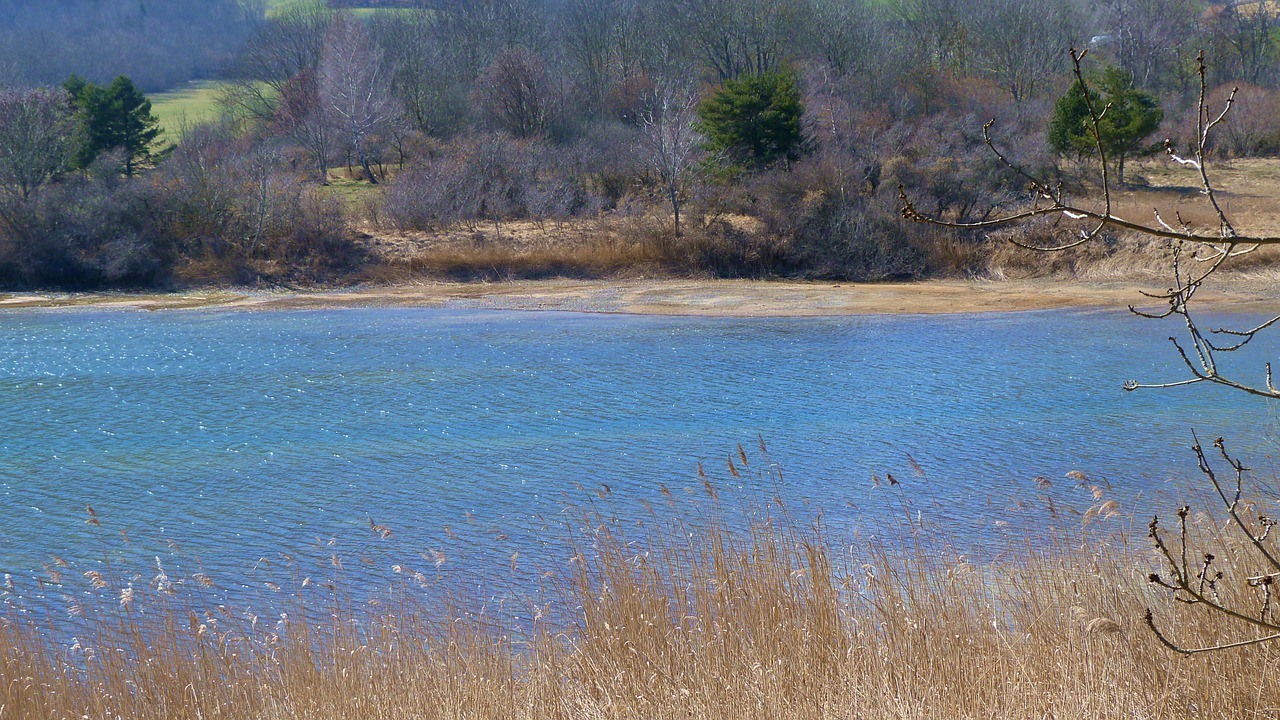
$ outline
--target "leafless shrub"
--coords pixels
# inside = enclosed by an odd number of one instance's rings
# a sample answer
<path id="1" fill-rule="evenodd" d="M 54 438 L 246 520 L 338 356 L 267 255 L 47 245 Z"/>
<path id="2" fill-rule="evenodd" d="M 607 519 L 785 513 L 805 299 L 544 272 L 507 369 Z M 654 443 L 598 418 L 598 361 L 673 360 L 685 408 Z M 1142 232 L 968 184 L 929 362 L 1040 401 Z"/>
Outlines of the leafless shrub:
<path id="1" fill-rule="evenodd" d="M 25 200 L 67 168 L 74 155 L 80 132 L 71 98 L 62 89 L 6 90 L 0 88 L 0 157 L 0 190 Z"/>
<path id="2" fill-rule="evenodd" d="M 167 280 L 175 249 L 155 212 L 156 202 L 150 188 L 145 183 L 119 180 L 113 172 L 110 178 L 78 177 L 50 187 L 21 204 L 12 199 L 1 200 L 6 206 L 0 221 L 0 282 L 8 286 L 82 288 L 157 284 Z"/>
<path id="3" fill-rule="evenodd" d="M 572 157 L 577 168 L 583 179 L 583 185 L 592 198 L 592 202 L 601 210 L 615 210 L 625 196 L 636 193 L 638 186 L 637 178 L 643 174 L 642 151 L 643 138 L 631 125 L 599 124 L 590 128 L 584 137 L 571 145 L 564 155 Z"/>
<path id="4" fill-rule="evenodd" d="M 634 125 L 639 123 L 642 112 L 648 107 L 656 89 L 655 83 L 646 75 L 635 75 L 621 80 L 610 87 L 604 99 L 604 110 L 607 115 L 627 125 Z"/>
<path id="5" fill-rule="evenodd" d="M 563 220 L 593 211 L 600 206 L 584 181 L 587 171 L 580 163 L 590 159 L 572 150 L 514 138 L 500 133 L 459 138 L 433 156 L 413 164 L 400 174 L 386 195 L 383 211 L 388 219 L 402 229 L 438 229 L 460 223 L 474 229 L 481 223 L 490 224 L 501 238 L 503 221 L 525 219 L 538 221 Z"/>
<path id="6" fill-rule="evenodd" d="M 865 281 L 920 278 L 926 270 L 926 255 L 885 211 L 860 199 L 842 198 L 829 196 L 803 209 L 800 225 L 793 241 L 796 263 L 807 276 Z"/>
<path id="7" fill-rule="evenodd" d="M 241 280 L 252 280 L 254 274 L 273 275 L 309 271 L 316 263 L 331 268 L 348 265 L 353 255 L 337 205 L 321 202 L 290 173 L 282 172 L 279 147 L 243 136 L 227 123 L 190 128 L 181 144 L 156 178 L 155 186 L 166 211 L 166 233 L 181 240 L 183 254 L 196 259 L 218 260 L 247 268 L 257 262 L 258 268 L 249 272 L 235 271 Z M 277 267 L 269 263 L 297 264 L 293 269 Z"/>
<path id="8" fill-rule="evenodd" d="M 385 197 L 384 212 L 390 220 L 403 229 L 430 229 L 461 223 L 473 226 L 479 222 L 490 222 L 500 231 L 501 221 L 523 215 L 523 192 L 529 179 L 529 153 L 526 144 L 501 134 L 460 137 L 437 156 L 424 159 L 402 172 Z"/>
<path id="9" fill-rule="evenodd" d="M 1209 107 L 1223 107 L 1234 93 L 1231 111 L 1208 139 L 1205 148 L 1207 154 L 1216 158 L 1237 158 L 1273 155 L 1280 151 L 1280 131 L 1274 120 L 1280 113 L 1280 93 L 1253 85 L 1221 85 L 1210 92 L 1206 100 Z M 1179 147 L 1193 154 L 1197 131 L 1195 118 L 1187 117 L 1175 128 Z"/>

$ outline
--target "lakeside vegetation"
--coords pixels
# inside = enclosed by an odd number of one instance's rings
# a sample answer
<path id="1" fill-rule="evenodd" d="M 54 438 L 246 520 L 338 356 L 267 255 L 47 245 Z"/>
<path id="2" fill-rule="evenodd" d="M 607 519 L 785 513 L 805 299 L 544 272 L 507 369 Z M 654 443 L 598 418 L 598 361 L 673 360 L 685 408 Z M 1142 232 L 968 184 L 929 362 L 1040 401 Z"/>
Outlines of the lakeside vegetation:
<path id="1" fill-rule="evenodd" d="M 1082 198 L 1097 192 L 1079 112 L 1062 114 L 1074 90 L 1065 48 L 1088 47 L 1108 99 L 1140 110 L 1113 139 L 1136 207 L 1193 185 L 1160 163 L 1141 164 L 1164 136 L 1181 148 L 1194 134 L 1195 93 L 1183 71 L 1198 48 L 1209 47 L 1212 100 L 1241 87 L 1211 153 L 1225 159 L 1268 157 L 1280 149 L 1277 113 L 1280 58 L 1270 15 L 1182 0 L 1146 3 L 1038 0 L 1032 5 L 991 0 L 951 9 L 939 0 L 862 3 L 831 0 L 665 0 L 661 2 L 500 0 L 338 10 L 314 0 L 175 6 L 160 17 L 128 11 L 101 22 L 126 37 L 140 26 L 161 34 L 205 12 L 218 16 L 202 43 L 208 61 L 175 80 L 157 80 L 128 64 L 63 52 L 66 67 L 103 86 L 121 71 L 153 94 L 152 111 L 166 130 L 156 150 L 181 140 L 172 154 L 138 159 L 138 178 L 113 177 L 134 159 L 94 148 L 98 163 L 62 161 L 51 148 L 20 154 L 26 164 L 0 173 L 10 179 L 43 157 L 35 192 L 0 181 L 0 284 L 8 288 L 174 287 L 235 284 L 384 282 L 428 277 L 466 280 L 551 277 L 680 276 L 869 280 L 1077 273 L 1091 262 L 1145 273 L 1160 263 L 1162 248 L 1111 232 L 1099 246 L 1066 260 L 1024 256 L 1001 245 L 1008 232 L 954 233 L 900 221 L 899 186 L 928 214 L 956 221 L 979 220 L 1027 199 L 1018 174 L 991 157 L 980 134 L 983 119 L 995 116 L 994 138 L 1012 157 Z M 31 86 L 61 84 L 69 73 L 3 59 L 1 77 L 19 109 Z M 17 37 L 61 18 L 22 12 L 0 31 Z M 1045 222 L 1017 231 L 1050 243 L 1074 232 L 1063 224 Z M 1265 217 L 1275 201 L 1266 190 L 1247 199 Z M 204 126 L 180 139 L 174 128 L 183 117 Z M 172 57 L 158 54 L 147 62 L 173 67 Z"/>
<path id="2" fill-rule="evenodd" d="M 1140 609 L 1154 605 L 1159 621 L 1189 643 L 1210 644 L 1237 637 L 1241 629 L 1164 597 L 1145 578 L 1155 562 L 1122 506 L 1078 472 L 1056 484 L 1046 480 L 1026 508 L 1008 510 L 1033 528 L 996 557 L 967 557 L 948 544 L 945 512 L 897 485 L 880 488 L 899 497 L 901 514 L 875 519 L 864 536 L 834 537 L 821 520 L 799 519 L 779 501 L 735 492 L 708 479 L 698 495 L 655 494 L 654 508 L 641 517 L 618 517 L 606 489 L 589 490 L 565 508 L 565 524 L 551 553 L 568 559 L 562 567 L 534 570 L 542 590 L 520 591 L 487 611 L 467 594 L 468 577 L 514 575 L 528 559 L 512 556 L 509 568 L 452 567 L 448 548 L 421 555 L 396 546 L 395 528 L 371 528 L 387 550 L 372 567 L 337 555 L 322 569 L 280 555 L 259 603 L 222 601 L 219 577 L 170 575 L 159 557 L 150 568 L 53 558 L 43 588 L 66 594 L 69 615 L 37 620 L 14 612 L 0 618 L 0 704 L 12 717 L 244 718 L 556 718 L 1043 717 L 1146 718 L 1269 716 L 1280 706 L 1274 649 L 1233 650 L 1188 659 L 1166 651 L 1144 626 Z M 1248 573 L 1247 549 L 1223 533 L 1219 518 L 1197 512 L 1192 531 L 1196 544 L 1221 553 L 1230 572 Z M 743 454 L 729 464 L 752 487 L 765 487 L 776 470 Z M 369 598 L 350 592 L 356 572 L 386 575 Z M 0 592 L 12 609 L 31 588 L 10 586 Z M 117 532 L 110 518 L 89 515 L 106 537 Z M 48 641 L 73 634 L 73 646 Z"/>

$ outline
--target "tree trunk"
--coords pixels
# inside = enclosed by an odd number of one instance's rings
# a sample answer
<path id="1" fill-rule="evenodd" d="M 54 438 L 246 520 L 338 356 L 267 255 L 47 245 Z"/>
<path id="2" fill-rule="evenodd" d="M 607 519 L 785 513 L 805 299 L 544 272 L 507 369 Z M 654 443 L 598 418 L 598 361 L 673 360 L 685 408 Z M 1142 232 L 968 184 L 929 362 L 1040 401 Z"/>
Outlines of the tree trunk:
<path id="1" fill-rule="evenodd" d="M 363 146 L 363 134 L 357 131 L 354 140 L 355 147 L 359 161 L 363 169 L 370 184 L 379 184 L 372 171 L 367 155 Z"/>
<path id="2" fill-rule="evenodd" d="M 675 187 L 672 184 L 669 188 L 670 199 L 673 207 L 674 221 L 675 237 L 680 238 L 680 210 L 677 192 Z"/>

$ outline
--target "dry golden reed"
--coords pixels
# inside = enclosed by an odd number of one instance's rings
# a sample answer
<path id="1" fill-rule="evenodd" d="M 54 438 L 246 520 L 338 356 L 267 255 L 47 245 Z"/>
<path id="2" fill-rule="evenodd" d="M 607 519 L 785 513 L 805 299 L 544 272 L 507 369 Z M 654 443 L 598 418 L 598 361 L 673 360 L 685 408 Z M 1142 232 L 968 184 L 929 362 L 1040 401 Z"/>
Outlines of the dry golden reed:
<path id="1" fill-rule="evenodd" d="M 1060 501 L 1023 543 L 990 562 L 975 561 L 948 549 L 925 515 L 903 501 L 904 520 L 883 523 L 907 541 L 895 549 L 860 540 L 835 542 L 821 519 L 798 523 L 777 498 L 735 506 L 729 490 L 701 477 L 707 487 L 682 498 L 660 485 L 663 508 L 623 521 L 605 510 L 614 491 L 589 492 L 559 555 L 568 559 L 520 632 L 457 599 L 419 600 L 409 591 L 357 608 L 328 581 L 291 583 L 329 599 L 263 617 L 196 601 L 215 581 L 203 572 L 191 578 L 189 598 L 171 596 L 144 581 L 111 589 L 117 602 L 99 605 L 75 633 L 11 613 L 0 624 L 0 718 L 258 719 L 583 718 L 1274 718 L 1280 710 L 1277 649 L 1265 646 L 1185 658 L 1165 650 L 1142 624 L 1143 609 L 1153 606 L 1162 624 L 1188 640 L 1211 643 L 1238 633 L 1218 619 L 1170 603 L 1144 580 L 1154 561 L 1122 531 L 1131 521 L 1085 486 L 1073 490 L 1090 508 L 1072 516 Z M 733 475 L 760 473 L 741 451 L 727 462 Z M 390 573 L 412 589 L 420 572 L 399 563 Z M 1199 527 L 1210 541 L 1224 540 L 1208 516 Z M 115 579 L 85 572 L 84 581 L 96 587 Z M 872 492 L 906 493 L 907 480 Z M 170 581 L 158 560 L 154 572 Z"/>

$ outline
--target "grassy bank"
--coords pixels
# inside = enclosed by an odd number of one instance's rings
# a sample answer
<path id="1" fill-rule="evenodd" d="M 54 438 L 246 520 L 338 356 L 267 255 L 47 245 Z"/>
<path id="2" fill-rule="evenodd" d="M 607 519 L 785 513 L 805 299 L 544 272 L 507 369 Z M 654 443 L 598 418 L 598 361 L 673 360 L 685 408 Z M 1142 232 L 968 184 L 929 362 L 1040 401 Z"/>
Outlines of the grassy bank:
<path id="1" fill-rule="evenodd" d="M 294 577 L 288 613 L 268 616 L 206 600 L 219 579 L 169 577 L 158 562 L 144 573 L 53 560 L 47 581 L 72 597 L 70 621 L 32 620 L 12 611 L 0 626 L 0 716 L 9 717 L 246 718 L 706 718 L 913 717 L 1087 718 L 1270 717 L 1280 705 L 1276 650 L 1265 646 L 1185 658 L 1167 651 L 1141 623 L 1142 608 L 1154 606 L 1159 622 L 1192 645 L 1238 637 L 1241 631 L 1153 593 L 1144 578 L 1156 563 L 1125 529 L 1130 522 L 1097 486 L 1044 490 L 1029 513 L 1041 523 L 994 560 L 978 561 L 949 550 L 939 508 L 921 511 L 904 494 L 899 517 L 883 518 L 881 528 L 907 540 L 899 551 L 870 538 L 832 538 L 820 519 L 800 521 L 777 499 L 744 502 L 707 480 L 704 495 L 662 494 L 647 516 L 616 518 L 606 488 L 586 489 L 579 505 L 567 505 L 559 548 L 564 564 L 542 575 L 546 589 L 517 611 L 484 610 L 441 576 L 442 557 L 421 556 L 383 569 L 397 589 L 376 603 L 356 603 L 329 579 Z M 1223 548 L 1232 572 L 1249 570 L 1240 548 L 1219 537 L 1212 517 L 1200 516 L 1192 532 Z M 757 486 L 778 480 L 735 454 L 729 472 Z M 69 634 L 57 624 L 84 624 L 71 647 L 49 640 Z"/>

